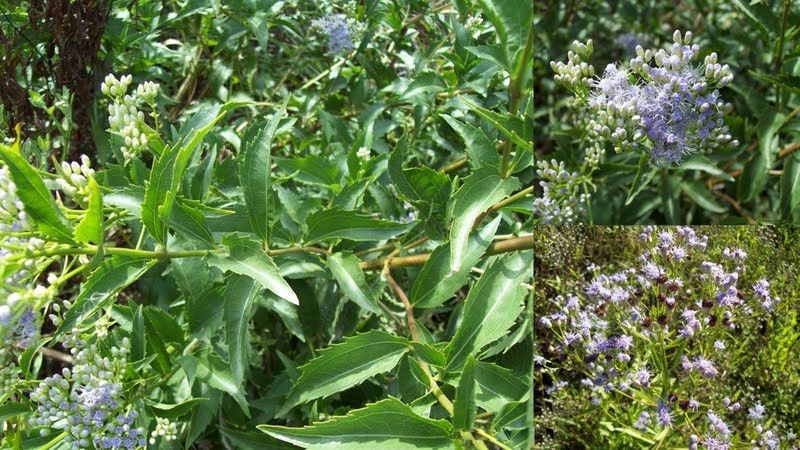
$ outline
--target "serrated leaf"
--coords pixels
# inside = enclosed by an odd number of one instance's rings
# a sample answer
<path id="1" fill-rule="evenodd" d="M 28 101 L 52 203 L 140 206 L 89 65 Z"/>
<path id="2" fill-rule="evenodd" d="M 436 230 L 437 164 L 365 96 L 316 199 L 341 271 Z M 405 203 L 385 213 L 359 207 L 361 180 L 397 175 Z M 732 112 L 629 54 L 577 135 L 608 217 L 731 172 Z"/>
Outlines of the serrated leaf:
<path id="1" fill-rule="evenodd" d="M 0 143 L 0 156 L 5 162 L 16 188 L 17 195 L 23 204 L 25 212 L 41 232 L 57 241 L 65 243 L 74 243 L 72 225 L 64 216 L 37 171 L 27 161 L 20 151 L 20 144 L 18 139 L 10 147 Z"/>
<path id="2" fill-rule="evenodd" d="M 365 275 L 359 264 L 359 259 L 351 253 L 337 253 L 328 257 L 327 261 L 329 269 L 346 296 L 362 308 L 375 314 L 381 314 L 381 310 L 378 306 L 373 294 L 366 282 Z"/>
<path id="3" fill-rule="evenodd" d="M 453 296 L 457 290 L 467 282 L 471 268 L 476 264 L 491 243 L 502 217 L 498 216 L 491 222 L 481 229 L 471 233 L 468 239 L 466 252 L 461 266 L 455 271 L 450 270 L 450 245 L 446 243 L 441 245 L 435 249 L 418 274 L 410 291 L 410 300 L 415 307 L 428 308 L 435 308 Z"/>
<path id="4" fill-rule="evenodd" d="M 170 213 L 169 217 L 164 218 L 164 222 L 175 230 L 182 236 L 204 244 L 206 248 L 214 247 L 214 239 L 212 235 L 202 211 L 184 201 L 179 196 L 175 201 Z"/>
<path id="5" fill-rule="evenodd" d="M 184 124 L 184 129 L 188 131 L 177 143 L 164 149 L 153 164 L 148 182 L 145 188 L 144 200 L 141 211 L 142 221 L 155 240 L 162 244 L 166 244 L 167 231 L 165 220 L 170 217 L 174 201 L 183 183 L 183 177 L 193 152 L 216 124 L 229 111 L 236 108 L 253 104 L 249 102 L 230 102 L 221 106 L 217 105 L 202 108 Z"/>
<path id="6" fill-rule="evenodd" d="M 332 239 L 346 239 L 354 241 L 373 241 L 390 239 L 409 230 L 414 226 L 416 222 L 411 222 L 406 224 L 372 218 L 371 216 L 352 211 L 348 211 L 335 208 L 312 213 L 307 219 L 308 229 L 307 242 L 317 242 Z"/>
<path id="7" fill-rule="evenodd" d="M 470 354 L 462 370 L 456 393 L 454 404 L 453 424 L 456 429 L 470 430 L 473 425 L 475 418 L 476 402 L 475 398 L 476 394 L 475 371 L 475 358 Z"/>
<path id="8" fill-rule="evenodd" d="M 144 259 L 115 255 L 95 269 L 83 285 L 71 308 L 65 312 L 62 322 L 55 335 L 57 336 L 69 331 L 81 321 L 113 302 L 117 293 L 138 279 L 158 261 L 154 259 Z"/>
<path id="9" fill-rule="evenodd" d="M 476 219 L 485 211 L 518 188 L 520 183 L 514 178 L 502 179 L 495 168 L 486 167 L 476 170 L 464 180 L 463 184 L 453 196 L 451 217 L 453 217 L 453 221 L 450 234 L 450 270 L 454 272 L 461 268 L 467 255 L 469 236 Z"/>
<path id="10" fill-rule="evenodd" d="M 271 185 L 271 144 L 280 121 L 284 116 L 287 99 L 266 125 L 257 122 L 250 126 L 243 138 L 239 174 L 252 230 L 264 241 L 268 238 L 268 229 L 270 218 L 269 202 L 272 190 Z"/>
<path id="11" fill-rule="evenodd" d="M 532 251 L 520 251 L 515 253 L 510 253 L 496 259 L 481 276 L 470 291 L 465 301 L 462 321 L 446 350 L 448 358 L 447 370 L 459 369 L 470 355 L 474 355 L 485 346 L 505 335 L 518 317 L 522 307 L 521 302 L 526 292 L 519 284 L 532 275 Z"/>
<path id="12" fill-rule="evenodd" d="M 223 295 L 224 301 L 224 311 L 226 342 L 228 346 L 229 360 L 234 378 L 239 384 L 243 383 L 248 360 L 249 338 L 249 324 L 253 303 L 260 286 L 251 278 L 244 275 L 233 274 L 228 277 L 225 290 Z"/>
<path id="13" fill-rule="evenodd" d="M 526 34 L 533 23 L 532 17 L 533 13 L 533 8 L 531 2 L 524 0 L 481 0 L 480 3 L 484 12 L 491 21 L 494 26 L 497 33 L 507 48 L 513 52 L 518 48 L 523 46 Z"/>
<path id="14" fill-rule="evenodd" d="M 331 395 L 356 385 L 375 375 L 388 371 L 395 367 L 405 353 L 410 350 L 409 340 L 381 331 L 374 330 L 347 338 L 342 342 L 323 350 L 313 359 L 300 368 L 301 374 L 292 389 L 281 411 L 277 416 L 281 416 L 293 407 L 310 400 Z"/>
<path id="15" fill-rule="evenodd" d="M 88 206 L 84 216 L 75 229 L 75 239 L 79 242 L 87 243 L 91 242 L 101 246 L 104 240 L 103 227 L 102 197 L 99 186 L 93 177 L 89 177 L 87 187 L 89 193 Z"/>
<path id="16" fill-rule="evenodd" d="M 179 362 L 190 380 L 197 379 L 207 384 L 213 388 L 231 395 L 248 417 L 250 416 L 248 403 L 241 390 L 239 385 L 234 378 L 229 368 L 229 365 L 217 355 L 212 353 L 198 356 L 190 355 L 185 355 L 179 358 Z"/>
<path id="17" fill-rule="evenodd" d="M 496 413 L 502 410 L 508 403 L 522 399 L 528 392 L 530 388 L 530 384 L 510 370 L 493 363 L 480 361 L 476 361 L 475 368 L 475 380 L 477 384 L 476 402 L 482 408 L 489 412 Z"/>
<path id="18" fill-rule="evenodd" d="M 223 238 L 223 243 L 227 248 L 227 253 L 223 254 L 219 253 L 212 254 L 208 259 L 209 264 L 218 268 L 224 272 L 228 271 L 248 276 L 259 282 L 263 287 L 291 303 L 299 304 L 297 297 L 289 285 L 281 276 L 278 268 L 270 257 L 260 248 L 259 244 L 249 239 L 235 235 L 230 235 Z"/>
<path id="19" fill-rule="evenodd" d="M 393 397 L 389 397 L 376 403 L 351 411 L 347 416 L 336 416 L 327 421 L 301 428 L 296 428 L 271 425 L 258 425 L 260 430 L 274 437 L 304 448 L 325 449 L 337 449 L 344 448 L 356 450 L 365 450 L 369 449 L 382 450 L 445 449 L 455 448 L 452 436 L 453 432 L 452 427 L 447 421 L 429 419 L 418 415 L 408 406 Z"/>
<path id="20" fill-rule="evenodd" d="M 485 134 L 481 129 L 460 121 L 446 114 L 441 114 L 441 116 L 461 137 L 464 141 L 469 160 L 473 167 L 481 167 L 485 166 L 492 167 L 500 167 L 500 156 L 491 140 Z"/>
<path id="21" fill-rule="evenodd" d="M 315 155 L 310 155 L 302 158 L 273 158 L 278 167 L 291 173 L 298 172 L 297 179 L 305 183 L 320 185 L 327 187 L 338 185 L 339 181 L 339 169 L 321 156 Z"/>

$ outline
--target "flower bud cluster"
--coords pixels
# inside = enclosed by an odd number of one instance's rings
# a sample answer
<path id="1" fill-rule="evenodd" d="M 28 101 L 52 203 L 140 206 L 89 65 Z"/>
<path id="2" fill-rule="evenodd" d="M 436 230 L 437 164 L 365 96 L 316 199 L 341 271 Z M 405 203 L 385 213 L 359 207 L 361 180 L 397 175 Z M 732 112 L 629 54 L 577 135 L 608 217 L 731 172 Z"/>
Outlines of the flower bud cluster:
<path id="1" fill-rule="evenodd" d="M 707 56 L 702 64 L 693 63 L 700 50 L 699 44 L 692 44 L 692 32 L 681 34 L 677 29 L 673 35 L 673 45 L 668 49 L 644 49 L 640 44 L 635 47 L 636 56 L 626 64 L 609 64 L 599 79 L 586 80 L 586 74 L 594 71 L 579 65 L 584 63 L 574 46 L 569 53 L 570 63 L 550 63 L 555 73 L 555 80 L 570 87 L 581 96 L 580 86 L 587 83 L 590 89 L 586 106 L 595 117 L 588 124 L 590 133 L 609 141 L 617 151 L 643 150 L 649 152 L 654 166 L 669 166 L 678 164 L 688 155 L 703 149 L 711 150 L 727 145 L 738 146 L 738 141 L 734 140 L 724 122 L 724 114 L 732 111 L 732 105 L 721 100 L 718 88 L 731 84 L 733 77 L 730 66 L 718 64 L 716 52 Z"/>
<path id="2" fill-rule="evenodd" d="M 45 243 L 41 239 L 33 237 L 29 238 L 18 236 L 17 233 L 32 231 L 33 226 L 26 213 L 23 204 L 18 195 L 16 185 L 12 180 L 8 167 L 0 165 L 0 260 L 8 256 L 18 254 L 19 247 L 23 247 L 27 251 L 32 251 L 40 247 Z M 9 286 L 16 284 L 28 274 L 26 267 L 33 265 L 33 261 L 29 260 L 24 263 L 24 267 L 16 271 L 5 280 L 5 284 Z M 0 288 L 0 294 L 4 290 Z"/>
<path id="3" fill-rule="evenodd" d="M 131 95 L 126 93 L 132 81 L 131 75 L 123 75 L 119 80 L 112 74 L 108 74 L 101 87 L 101 91 L 112 99 L 112 103 L 108 106 L 110 130 L 124 138 L 124 144 L 120 149 L 126 163 L 132 159 L 147 146 L 148 140 L 142 129 L 144 122 L 144 114 L 137 106 L 140 101 L 153 105 L 158 91 L 158 84 L 149 81 L 139 85 Z"/>
<path id="4" fill-rule="evenodd" d="M 155 445 L 159 437 L 167 441 L 172 441 L 177 439 L 177 424 L 165 418 L 157 417 L 156 420 L 156 428 L 151 432 L 151 436 L 148 442 L 152 445 Z"/>
<path id="5" fill-rule="evenodd" d="M 588 81 L 595 75 L 594 67 L 586 62 L 590 57 L 593 50 L 593 42 L 590 38 L 585 44 L 574 40 L 568 53 L 566 63 L 559 61 L 551 61 L 550 64 L 552 69 L 556 74 L 553 79 L 558 83 L 563 85 L 572 91 L 581 94 L 586 92 L 588 88 Z"/>
<path id="6" fill-rule="evenodd" d="M 645 249 L 633 266 L 605 274 L 596 266 L 581 292 L 557 295 L 550 300 L 554 307 L 554 313 L 539 315 L 538 321 L 550 334 L 543 342 L 550 342 L 544 352 L 551 359 L 541 358 L 537 363 L 554 374 L 562 373 L 565 379 L 583 377 L 579 383 L 569 382 L 578 390 L 587 390 L 594 405 L 622 391 L 626 398 L 654 399 L 630 426 L 642 430 L 655 426 L 672 428 L 677 417 L 686 417 L 682 411 L 697 411 L 701 404 L 741 415 L 742 403 L 719 398 L 711 388 L 722 375 L 728 346 L 736 341 L 734 330 L 756 322 L 752 316 L 772 314 L 779 299 L 772 293 L 768 279 L 761 279 L 749 288 L 742 284 L 747 253 L 741 249 L 726 248 L 720 252 L 708 251 L 708 238 L 687 227 L 658 231 L 653 227 L 645 227 L 639 235 Z M 696 437 L 690 442 L 711 449 L 716 442 L 729 443 L 732 436 L 723 420 L 709 411 L 706 435 Z M 754 427 L 757 437 L 763 442 L 778 440 L 777 433 Z M 679 351 L 668 364 L 659 357 L 661 348 Z M 764 408 L 759 405 L 752 407 L 750 418 L 760 420 Z M 552 394 L 566 388 L 558 376 L 552 382 Z M 665 383 L 669 383 L 671 395 L 663 399 Z M 691 429 L 702 429 L 701 424 L 695 422 Z M 708 396 L 697 401 L 692 395 Z"/>
<path id="7" fill-rule="evenodd" d="M 64 161 L 61 163 L 59 176 L 56 180 L 63 192 L 71 197 L 84 204 L 88 202 L 88 178 L 94 177 L 95 171 L 91 167 L 91 162 L 86 155 L 80 155 L 80 163 L 75 161 L 69 162 Z"/>
<path id="8" fill-rule="evenodd" d="M 132 449 L 146 446 L 146 432 L 144 428 L 134 426 L 138 414 L 128 406 L 123 395 L 122 383 L 130 344 L 128 338 L 124 338 L 118 346 L 112 346 L 107 354 L 102 353 L 96 342 L 85 345 L 83 341 L 74 341 L 81 346 L 70 349 L 74 360 L 72 368 L 64 368 L 61 373 L 44 379 L 31 394 L 29 398 L 39 406 L 30 420 L 32 425 L 52 428 L 66 432 L 65 442 L 72 448 L 118 448 Z"/>
<path id="9" fill-rule="evenodd" d="M 540 160 L 537 164 L 537 175 L 540 180 L 539 184 L 542 189 L 542 195 L 534 200 L 534 215 L 546 224 L 569 224 L 574 222 L 582 211 L 589 197 L 587 193 L 580 193 L 581 186 L 576 172 L 570 173 L 565 168 L 564 162 Z"/>

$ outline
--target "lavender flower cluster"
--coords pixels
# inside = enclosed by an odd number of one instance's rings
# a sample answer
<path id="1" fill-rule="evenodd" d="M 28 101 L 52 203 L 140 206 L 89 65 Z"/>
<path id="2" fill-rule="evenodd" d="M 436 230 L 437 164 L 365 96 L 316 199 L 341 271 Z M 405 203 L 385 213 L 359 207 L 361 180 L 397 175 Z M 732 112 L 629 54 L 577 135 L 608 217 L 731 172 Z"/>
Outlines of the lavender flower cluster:
<path id="1" fill-rule="evenodd" d="M 136 427 L 137 412 L 128 405 L 124 397 L 122 383 L 130 344 L 128 338 L 123 338 L 119 346 L 111 346 L 109 357 L 102 354 L 97 343 L 87 343 L 76 337 L 69 341 L 75 346 L 71 350 L 74 360 L 72 369 L 64 368 L 61 373 L 44 379 L 31 393 L 30 399 L 39 405 L 30 421 L 32 425 L 66 431 L 65 441 L 72 449 L 95 448 L 132 449 L 143 447 L 147 444 L 146 430 L 142 427 Z"/>
<path id="2" fill-rule="evenodd" d="M 652 163 L 657 166 L 670 166 L 678 164 L 687 156 L 703 150 L 711 150 L 727 145 L 738 146 L 738 141 L 734 140 L 724 122 L 724 114 L 732 110 L 732 104 L 722 101 L 718 88 L 728 85 L 734 79 L 729 66 L 719 64 L 717 54 L 711 52 L 700 65 L 694 63 L 700 51 L 699 44 L 692 44 L 692 33 L 688 31 L 682 35 L 677 29 L 673 35 L 673 43 L 669 50 L 659 49 L 644 49 L 640 44 L 635 47 L 636 56 L 626 64 L 609 63 L 600 78 L 593 78 L 594 68 L 585 62 L 591 54 L 591 40 L 585 44 L 574 42 L 566 63 L 551 62 L 556 81 L 566 86 L 586 101 L 586 105 L 593 118 L 588 124 L 588 130 L 595 136 L 609 141 L 617 151 L 647 151 Z"/>
<path id="3" fill-rule="evenodd" d="M 581 293 L 558 295 L 552 299 L 556 312 L 539 317 L 540 323 L 552 332 L 551 345 L 536 360 L 536 364 L 555 373 L 564 370 L 582 377 L 574 388 L 588 390 L 592 403 L 599 405 L 607 399 L 620 394 L 637 402 L 642 408 L 632 427 L 645 431 L 658 427 L 674 427 L 678 417 L 687 417 L 693 430 L 706 429 L 702 435 L 690 435 L 689 448 L 730 449 L 735 441 L 760 443 L 754 448 L 777 448 L 781 440 L 778 431 L 766 427 L 765 408 L 759 403 L 753 403 L 746 411 L 740 403 L 716 393 L 713 387 L 723 375 L 722 363 L 726 357 L 727 343 L 733 342 L 732 332 L 750 316 L 772 314 L 780 299 L 771 291 L 768 279 L 761 279 L 747 287 L 742 282 L 747 254 L 741 249 L 725 248 L 714 262 L 708 253 L 708 237 L 696 234 L 692 228 L 686 227 L 656 232 L 655 227 L 645 227 L 639 236 L 647 248 L 639 257 L 638 265 L 611 273 L 602 273 L 597 266 L 590 266 L 592 276 Z M 725 417 L 744 419 L 749 422 L 748 429 L 734 433 Z M 566 381 L 555 381 L 546 391 L 549 396 L 571 385 Z M 795 439 L 789 433 L 785 439 Z"/>
<path id="4" fill-rule="evenodd" d="M 336 54 L 345 52 L 354 48 L 354 39 L 355 23 L 343 14 L 333 14 L 313 20 L 311 26 L 322 31 L 327 35 L 327 42 L 328 52 L 332 54 Z"/>
<path id="5" fill-rule="evenodd" d="M 540 180 L 539 184 L 542 189 L 542 194 L 533 201 L 534 214 L 543 224 L 555 224 L 560 225 L 573 223 L 581 212 L 590 196 L 586 193 L 580 193 L 581 186 L 579 180 L 578 172 L 568 172 L 565 168 L 564 162 L 540 160 L 537 163 L 537 175 Z"/>

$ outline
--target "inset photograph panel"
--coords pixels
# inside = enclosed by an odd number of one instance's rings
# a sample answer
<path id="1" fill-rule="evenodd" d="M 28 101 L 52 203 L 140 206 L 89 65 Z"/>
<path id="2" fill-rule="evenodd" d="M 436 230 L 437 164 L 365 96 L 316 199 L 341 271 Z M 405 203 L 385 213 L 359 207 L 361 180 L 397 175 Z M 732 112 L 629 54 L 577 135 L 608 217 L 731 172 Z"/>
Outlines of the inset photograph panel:
<path id="1" fill-rule="evenodd" d="M 535 449 L 626 448 L 787 449 L 798 448 L 800 381 L 800 327 L 797 320 L 800 309 L 800 228 L 760 227 L 602 227 L 574 226 L 570 227 L 538 227 L 535 234 L 534 332 L 535 336 L 534 381 Z"/>

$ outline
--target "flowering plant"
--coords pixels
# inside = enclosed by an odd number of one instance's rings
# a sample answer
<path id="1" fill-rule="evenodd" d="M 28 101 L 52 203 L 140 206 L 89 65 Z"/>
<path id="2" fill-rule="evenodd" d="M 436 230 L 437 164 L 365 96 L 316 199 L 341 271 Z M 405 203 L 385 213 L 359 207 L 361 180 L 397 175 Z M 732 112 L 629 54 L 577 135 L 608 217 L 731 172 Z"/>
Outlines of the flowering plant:
<path id="1" fill-rule="evenodd" d="M 780 330 L 779 312 L 794 309 L 796 289 L 788 291 L 792 297 L 783 300 L 784 278 L 775 275 L 794 277 L 800 269 L 796 247 L 788 256 L 788 274 L 773 273 L 773 280 L 751 263 L 747 250 L 714 243 L 714 235 L 697 234 L 693 228 L 663 228 L 645 227 L 632 230 L 644 250 L 631 262 L 607 261 L 604 268 L 593 263 L 586 267 L 588 281 L 576 285 L 574 290 L 559 292 L 538 300 L 537 327 L 542 330 L 536 363 L 543 403 L 558 404 L 563 398 L 577 394 L 599 409 L 616 433 L 623 433 L 638 442 L 669 443 L 696 448 L 720 449 L 749 447 L 777 449 L 797 447 L 796 424 L 788 417 L 773 416 L 754 386 L 740 385 L 738 365 L 746 361 L 740 340 L 768 324 Z M 752 353 L 761 352 L 761 348 L 749 348 Z"/>
<path id="2" fill-rule="evenodd" d="M 536 214 L 540 223 L 654 224 L 800 222 L 800 190 L 797 183 L 800 158 L 794 124 L 800 104 L 787 92 L 793 89 L 794 69 L 784 64 L 798 40 L 788 25 L 797 14 L 797 2 L 776 0 L 771 8 L 762 2 L 682 2 L 678 8 L 624 0 L 620 2 L 585 1 L 580 6 L 550 1 L 536 2 L 537 32 L 535 73 L 537 113 L 534 124 L 538 160 L 561 162 L 580 195 L 562 195 L 545 172 L 537 172 L 537 197 L 543 204 Z"/>
<path id="3" fill-rule="evenodd" d="M 90 109 L 90 127 L 51 126 L 57 118 L 49 86 L 66 78 L 37 71 L 54 60 L 65 71 L 71 49 L 53 48 L 43 63 L 2 73 L 24 74 L 3 82 L 41 91 L 41 105 L 52 112 L 47 121 L 28 121 L 5 109 L 0 156 L 0 448 L 120 449 L 237 448 L 527 448 L 530 442 L 532 209 L 533 160 L 530 133 L 532 36 L 530 10 L 505 1 L 484 9 L 444 2 L 189 2 L 140 1 L 133 4 L 108 2 L 97 64 L 77 64 L 90 71 L 91 96 L 65 95 L 74 111 Z M 55 36 L 84 36 L 84 21 L 60 26 L 95 9 L 93 2 L 62 2 L 65 9 L 53 22 Z M 39 3 L 23 3 L 0 28 L 2 40 L 24 24 L 40 26 Z M 55 136 L 71 147 L 50 148 Z M 33 56 L 47 42 L 26 50 Z"/>

